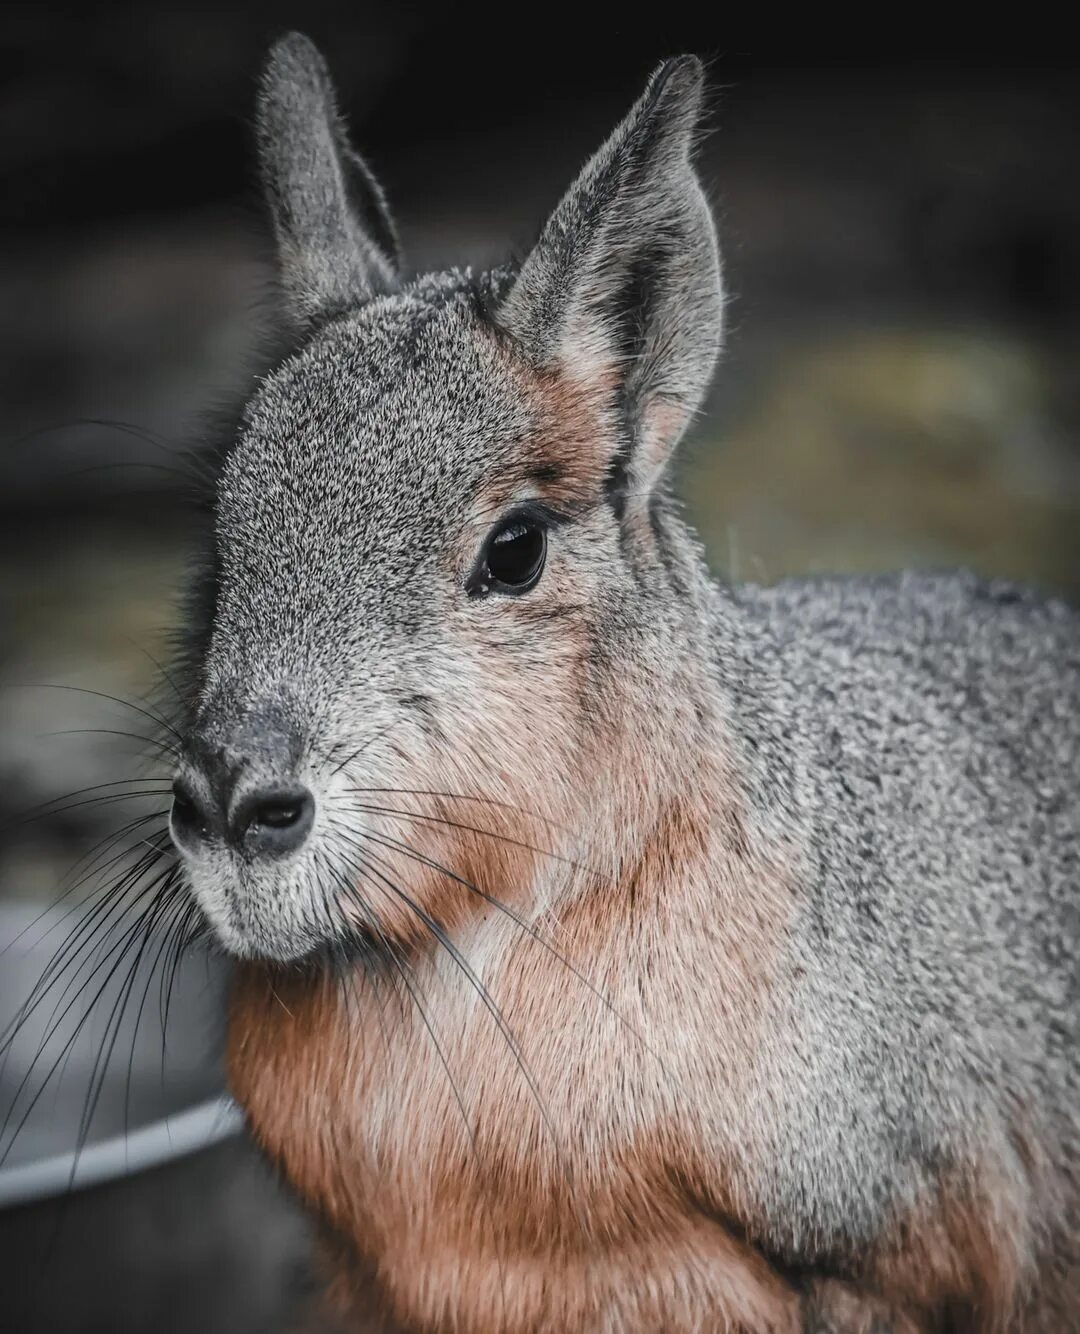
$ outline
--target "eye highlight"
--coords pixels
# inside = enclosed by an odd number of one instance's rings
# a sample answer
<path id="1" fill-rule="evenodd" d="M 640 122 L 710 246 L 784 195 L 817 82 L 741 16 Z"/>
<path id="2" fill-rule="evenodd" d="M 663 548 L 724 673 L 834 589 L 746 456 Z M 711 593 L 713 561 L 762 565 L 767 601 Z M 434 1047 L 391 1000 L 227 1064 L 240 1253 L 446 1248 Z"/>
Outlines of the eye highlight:
<path id="1" fill-rule="evenodd" d="M 472 599 L 494 593 L 516 596 L 529 591 L 538 581 L 545 565 L 547 546 L 547 524 L 537 514 L 522 511 L 508 515 L 491 531 L 485 541 L 476 564 L 466 584 L 466 591 Z"/>

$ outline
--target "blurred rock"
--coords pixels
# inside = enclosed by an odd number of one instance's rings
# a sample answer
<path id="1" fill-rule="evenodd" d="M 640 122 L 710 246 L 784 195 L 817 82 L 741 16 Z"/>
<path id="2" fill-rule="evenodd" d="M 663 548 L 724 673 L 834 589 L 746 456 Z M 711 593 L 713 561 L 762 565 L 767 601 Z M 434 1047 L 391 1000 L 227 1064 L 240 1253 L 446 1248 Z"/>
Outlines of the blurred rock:
<path id="1" fill-rule="evenodd" d="M 716 567 L 735 577 L 765 582 L 798 573 L 880 570 L 906 566 L 967 566 L 983 573 L 1019 579 L 1065 594 L 1080 594 L 1080 452 L 1076 450 L 1077 424 L 1056 392 L 1064 373 L 1056 349 L 988 327 L 969 329 L 843 327 L 789 335 L 784 343 L 757 352 L 740 367 L 748 382 L 739 409 L 719 438 L 705 432 L 688 451 L 683 471 L 690 508 Z"/>

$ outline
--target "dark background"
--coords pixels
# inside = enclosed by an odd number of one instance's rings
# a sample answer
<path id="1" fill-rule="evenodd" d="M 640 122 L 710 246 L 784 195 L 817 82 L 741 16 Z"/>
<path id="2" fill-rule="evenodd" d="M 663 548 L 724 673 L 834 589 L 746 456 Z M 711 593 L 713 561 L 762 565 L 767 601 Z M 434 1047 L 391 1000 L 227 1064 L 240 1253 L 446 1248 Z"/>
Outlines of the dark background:
<path id="1" fill-rule="evenodd" d="M 48 901 L 72 859 L 111 819 L 81 808 L 30 825 L 12 822 L 31 803 L 133 771 L 139 746 L 95 733 L 50 735 L 71 728 L 117 727 L 123 714 L 101 701 L 36 689 L 56 682 L 133 697 L 152 687 L 193 533 L 180 453 L 206 436 L 206 414 L 242 394 L 257 329 L 266 318 L 270 268 L 248 138 L 256 74 L 268 41 L 291 26 L 305 29 L 327 53 L 353 133 L 391 195 L 412 266 L 488 262 L 525 249 L 573 173 L 628 106 L 659 57 L 691 49 L 711 61 L 713 115 L 701 149 L 701 172 L 717 208 L 730 294 L 728 355 L 680 464 L 680 487 L 717 571 L 755 580 L 812 570 L 965 564 L 1074 597 L 1080 587 L 1080 182 L 1080 95 L 1069 54 L 1023 49 L 929 55 L 869 42 L 863 53 L 730 44 L 721 13 L 692 20 L 670 5 L 629 17 L 505 8 L 496 16 L 464 7 L 349 4 L 6 6 L 0 19 L 0 809 L 0 902 Z M 54 1205 L 0 1217 L 0 1324 L 21 1329 L 267 1330 L 293 1316 L 307 1240 L 270 1177 L 240 1143 L 72 1202 L 57 1234 Z"/>

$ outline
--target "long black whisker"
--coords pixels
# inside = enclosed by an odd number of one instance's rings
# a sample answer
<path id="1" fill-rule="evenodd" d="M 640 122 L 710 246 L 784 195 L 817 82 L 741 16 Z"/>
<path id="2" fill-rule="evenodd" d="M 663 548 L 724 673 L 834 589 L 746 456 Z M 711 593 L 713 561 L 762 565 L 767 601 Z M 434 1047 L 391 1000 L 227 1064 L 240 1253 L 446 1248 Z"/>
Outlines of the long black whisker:
<path id="1" fill-rule="evenodd" d="M 94 963 L 95 949 L 99 950 L 107 943 L 109 930 L 120 921 L 127 912 L 157 888 L 172 867 L 161 869 L 136 895 L 129 903 L 125 898 L 126 892 L 156 865 L 161 857 L 155 857 L 138 869 L 134 881 L 125 885 L 124 893 L 118 896 L 109 895 L 87 915 L 97 919 L 92 931 L 83 934 L 81 925 L 73 935 L 77 940 L 82 933 L 82 940 L 62 963 L 56 962 L 56 955 L 47 967 L 54 974 L 31 1008 L 31 1012 L 64 977 L 69 969 L 83 956 L 57 999 L 49 1023 L 53 1022 L 58 1011 L 79 979 L 79 975 L 88 964 L 95 964 L 88 976 L 92 977 L 101 964 Z M 70 1002 L 61 1016 L 61 1021 L 70 1008 Z"/>
<path id="2" fill-rule="evenodd" d="M 2 1130 L 6 1133 L 10 1119 L 43 1052 L 72 1008 L 100 971 L 108 965 L 112 955 L 117 954 L 103 980 L 85 1008 L 74 1030 L 45 1074 L 19 1121 L 7 1146 L 0 1154 L 0 1166 L 4 1162 L 12 1146 L 54 1075 L 82 1032 L 91 1014 L 129 952 L 141 928 L 148 909 L 144 909 L 137 921 L 127 930 L 98 963 L 59 1016 L 51 1024 L 40 1044 L 38 1053 L 21 1080 L 10 1104 L 10 1109 Z"/>
<path id="3" fill-rule="evenodd" d="M 144 839 L 126 847 L 102 864 L 101 859 L 114 844 L 136 828 L 160 817 L 161 812 L 152 812 L 128 822 L 118 830 L 106 835 L 77 859 L 65 874 L 64 879 L 75 874 L 86 861 L 90 859 L 87 869 L 54 900 L 37 914 L 31 921 L 0 949 L 0 958 L 30 932 L 39 923 L 90 879 L 95 874 L 101 875 L 134 850 Z M 68 908 L 43 935 L 43 940 L 59 927 L 83 906 L 83 901 Z"/>
<path id="4" fill-rule="evenodd" d="M 359 852 L 366 864 L 363 869 L 366 874 L 372 875 L 414 914 L 432 936 L 446 951 L 476 991 L 500 1033 L 535 1101 L 543 1123 L 551 1139 L 555 1154 L 562 1167 L 573 1199 L 573 1182 L 554 1123 L 533 1073 L 530 1068 L 518 1041 L 501 1010 L 483 982 L 441 926 L 407 893 L 379 869 L 379 865 L 389 867 L 385 860 L 372 852 L 359 848 Z"/>
<path id="5" fill-rule="evenodd" d="M 175 743 L 160 738 L 148 737 L 142 734 L 119 729 L 99 728 L 68 728 L 51 731 L 42 735 L 49 737 L 56 737 L 70 735 L 105 735 L 116 736 L 138 741 L 142 744 L 156 747 L 167 754 L 174 755 L 178 754 L 178 748 Z"/>
<path id="6" fill-rule="evenodd" d="M 574 976 L 608 1011 L 642 1046 L 657 1062 L 666 1075 L 671 1076 L 661 1056 L 630 1021 L 618 1011 L 607 997 L 549 941 L 530 924 L 499 899 L 408 844 L 384 834 L 359 829 L 350 832 L 359 837 L 378 843 L 390 850 L 401 852 L 424 866 L 460 885 L 506 916 L 548 952 Z"/>
<path id="7" fill-rule="evenodd" d="M 155 843 L 141 836 L 103 864 L 95 865 L 114 842 L 161 817 L 162 812 L 154 811 L 130 821 L 112 836 L 103 839 L 99 845 L 100 850 L 80 877 L 45 911 L 51 911 L 90 879 L 104 875 L 113 865 L 134 854 L 140 844 L 146 848 L 114 881 L 97 892 L 99 901 L 90 912 L 95 914 L 101 906 L 111 900 L 118 899 L 147 872 L 160 857 L 166 855 L 167 844 Z M 86 899 L 72 906 L 64 915 L 64 919 L 80 909 L 94 895 L 94 890 Z M 79 869 L 78 861 L 74 869 Z"/>
<path id="8" fill-rule="evenodd" d="M 350 959 L 344 942 L 339 939 L 339 933 L 325 892 L 321 898 L 323 914 L 326 922 L 333 974 L 338 983 L 347 1020 L 351 1018 L 351 1002 L 356 999 L 355 989 L 349 987 Z M 313 859 L 319 883 L 323 883 L 323 877 L 332 884 L 339 879 L 324 847 L 316 846 Z M 371 988 L 377 999 L 376 1015 L 386 1057 L 390 1059 L 391 1051 L 383 1013 L 383 998 L 377 987 L 377 974 L 371 974 Z"/>
<path id="9" fill-rule="evenodd" d="M 189 898 L 181 918 L 181 926 L 166 957 L 166 967 L 161 976 L 159 987 L 159 1012 L 162 1038 L 160 1078 L 164 1083 L 167 1045 L 168 1022 L 175 984 L 184 955 L 197 938 L 198 930 L 192 929 L 193 923 L 197 927 L 202 921 L 200 910 L 194 899 Z M 179 868 L 177 868 L 177 879 L 179 879 Z"/>
<path id="10" fill-rule="evenodd" d="M 14 683 L 13 688 L 52 690 L 60 690 L 87 695 L 108 701 L 130 709 L 144 717 L 156 727 L 162 727 L 178 741 L 182 745 L 183 739 L 179 731 L 163 717 L 146 708 L 132 702 L 105 692 L 87 688 L 56 683 Z"/>
<path id="11" fill-rule="evenodd" d="M 157 788 L 116 793 L 106 793 L 72 802 L 66 805 L 56 805 L 47 810 L 39 811 L 21 820 L 20 824 L 31 824 L 44 819 L 66 814 L 71 811 L 94 806 L 99 807 L 111 805 L 130 800 L 153 797 L 161 797 L 167 795 L 167 789 Z"/>
<path id="12" fill-rule="evenodd" d="M 73 874 L 86 862 L 86 868 L 71 888 L 76 889 L 94 877 L 100 878 L 115 864 L 141 847 L 166 852 L 171 838 L 167 823 L 158 833 L 158 842 L 152 842 L 150 837 L 141 834 L 108 859 L 102 860 L 106 853 L 122 838 L 167 815 L 167 811 L 155 810 L 133 819 L 94 845 L 70 870 L 68 874 Z M 66 891 L 52 906 L 60 902 L 71 891 Z"/>
<path id="13" fill-rule="evenodd" d="M 103 427 L 131 437 L 141 442 L 152 446 L 171 456 L 173 452 L 165 442 L 164 438 L 145 427 L 115 419 L 90 417 L 79 417 L 60 422 L 52 422 L 32 429 L 18 436 L 9 438 L 7 442 L 9 447 L 16 447 L 42 437 L 63 432 L 71 432 L 84 427 Z"/>
<path id="14" fill-rule="evenodd" d="M 167 778 L 144 777 L 114 780 L 91 785 L 65 793 L 60 796 L 48 799 L 21 812 L 18 817 L 21 823 L 42 813 L 50 814 L 49 808 L 91 792 L 97 792 L 107 789 L 149 783 L 169 784 L 171 780 Z"/>
<path id="15" fill-rule="evenodd" d="M 170 686 L 179 702 L 186 705 L 188 700 L 177 684 L 175 679 L 166 667 L 144 646 L 129 637 L 125 636 L 127 640 L 134 648 L 145 656 L 157 670 L 165 682 Z"/>
<path id="16" fill-rule="evenodd" d="M 343 761 L 336 766 L 331 772 L 330 777 L 335 777 L 338 773 L 347 768 L 371 747 L 384 738 L 391 729 L 392 724 L 387 724 L 372 735 L 364 739 L 358 747 Z"/>
<path id="17" fill-rule="evenodd" d="M 455 1078 L 448 1059 L 432 1023 L 419 999 L 418 988 L 410 977 L 407 962 L 400 959 L 382 929 L 375 914 L 359 891 L 339 872 L 334 877 L 340 889 L 361 912 L 369 926 L 375 933 L 387 957 L 396 971 L 412 1000 L 445 1073 L 460 1115 L 477 1167 L 478 1180 L 483 1180 L 480 1168 L 480 1156 L 475 1128 L 470 1119 L 463 1095 Z M 495 1254 L 500 1273 L 504 1310 L 507 1302 L 505 1260 L 501 1247 L 495 1246 Z M 363 866 L 364 854 L 358 854 L 362 862 L 354 868 L 364 875 L 370 868 Z M 486 1191 L 489 1214 L 493 1214 L 493 1206 L 489 1195 Z"/>
<path id="18" fill-rule="evenodd" d="M 76 1141 L 76 1151 L 72 1169 L 73 1180 L 78 1157 L 85 1142 L 104 1087 L 109 1065 L 121 1030 L 124 1016 L 155 928 L 164 911 L 172 902 L 170 892 L 174 885 L 175 867 L 173 867 L 145 916 L 141 932 L 137 935 L 138 944 L 127 975 L 110 1010 L 105 1023 L 105 1033 L 92 1067 Z M 132 1039 L 132 1054 L 137 1036 L 137 1027 Z"/>
<path id="19" fill-rule="evenodd" d="M 185 905 L 184 896 L 176 892 L 179 876 L 177 867 L 177 874 L 161 896 L 167 908 L 168 916 L 160 943 L 148 970 L 146 979 L 135 1016 L 131 1042 L 125 1077 L 124 1112 L 123 1124 L 125 1139 L 129 1129 L 130 1099 L 133 1074 L 134 1057 L 139 1031 L 152 982 L 158 972 L 162 957 L 178 929 L 178 925 L 183 916 Z M 163 1057 L 164 1061 L 164 1037 L 163 1033 Z"/>
<path id="20" fill-rule="evenodd" d="M 485 805 L 508 810 L 545 824 L 564 832 L 569 832 L 560 824 L 540 814 L 506 801 L 488 796 L 473 794 L 466 794 L 430 789 L 369 786 L 354 786 L 344 789 L 350 793 L 376 795 L 388 794 L 394 796 L 425 796 Z"/>
<path id="21" fill-rule="evenodd" d="M 448 818 L 411 812 L 402 809 L 380 806 L 364 803 L 353 803 L 353 808 L 369 814 L 397 817 L 453 828 L 465 832 L 476 834 L 547 857 L 578 869 L 589 869 L 573 859 L 515 838 L 490 830 L 452 820 Z"/>
<path id="22" fill-rule="evenodd" d="M 94 1010 L 97 1002 L 108 986 L 127 953 L 131 942 L 136 939 L 145 914 L 141 914 L 138 920 L 114 945 L 80 986 L 69 1004 L 57 1020 L 55 1007 L 50 1020 L 51 1026 L 39 1045 L 38 1052 L 27 1071 L 11 1103 L 11 1113 L 17 1105 L 19 1098 L 36 1066 L 38 1061 L 69 1011 L 77 1002 L 86 988 L 115 951 L 124 945 L 95 996 L 80 1018 L 73 1033 L 42 1080 L 37 1092 L 15 1132 L 14 1140 L 59 1066 L 65 1067 L 76 1042 Z M 106 1025 L 107 1036 L 112 1017 L 110 1013 L 110 1018 Z M 81 1142 L 81 1129 L 77 1141 L 77 1149 Z"/>
<path id="23" fill-rule="evenodd" d="M 100 937 L 103 943 L 113 922 L 119 921 L 129 906 L 126 897 L 128 890 L 160 860 L 161 848 L 147 842 L 148 852 L 113 885 L 104 892 L 72 933 L 64 940 L 45 966 L 16 1018 L 13 1036 L 84 952 L 93 952 L 94 941 Z M 85 907 L 85 900 L 70 907 L 50 931 Z M 74 976 L 57 1001 L 57 1008 L 86 963 L 85 959 L 76 967 Z M 131 854 L 132 848 L 125 848 L 112 862 Z"/>
<path id="24" fill-rule="evenodd" d="M 152 847 L 138 858 L 101 897 L 86 914 L 74 931 L 64 940 L 46 965 L 14 1019 L 0 1035 L 0 1052 L 6 1054 L 16 1033 L 63 977 L 66 972 L 109 924 L 110 919 L 118 917 L 127 909 L 126 896 L 165 854 L 160 850 Z M 136 902 L 145 895 L 141 892 L 136 898 Z"/>

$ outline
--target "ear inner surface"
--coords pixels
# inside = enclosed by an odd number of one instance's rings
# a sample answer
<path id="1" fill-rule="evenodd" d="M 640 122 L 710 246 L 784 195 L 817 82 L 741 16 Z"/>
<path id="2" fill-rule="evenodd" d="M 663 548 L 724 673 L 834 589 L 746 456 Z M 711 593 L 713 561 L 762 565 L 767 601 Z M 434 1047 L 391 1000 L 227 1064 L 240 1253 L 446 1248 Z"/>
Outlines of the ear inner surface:
<path id="1" fill-rule="evenodd" d="M 614 488 L 644 498 L 657 483 L 673 449 L 705 393 L 721 343 L 723 303 L 715 225 L 690 159 L 703 96 L 703 69 L 697 58 L 687 56 L 668 61 L 654 74 L 641 98 L 587 165 L 557 207 L 498 312 L 498 319 L 534 364 L 612 385 L 627 437 L 621 455 L 612 461 Z"/>

